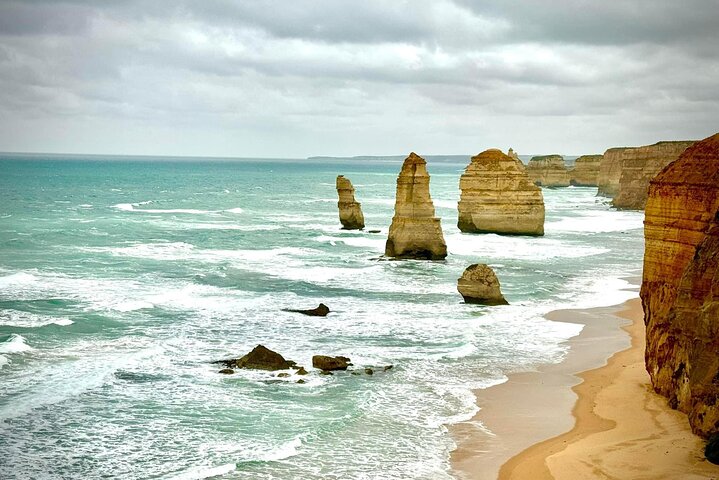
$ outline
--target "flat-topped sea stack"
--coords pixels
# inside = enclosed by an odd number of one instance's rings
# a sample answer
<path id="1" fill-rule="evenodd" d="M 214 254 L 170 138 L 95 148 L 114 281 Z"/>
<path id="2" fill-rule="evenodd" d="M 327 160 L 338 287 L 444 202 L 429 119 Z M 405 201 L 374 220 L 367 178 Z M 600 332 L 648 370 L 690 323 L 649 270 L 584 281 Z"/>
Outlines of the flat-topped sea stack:
<path id="1" fill-rule="evenodd" d="M 350 180 L 339 174 L 336 180 L 336 187 L 339 199 L 338 201 L 339 217 L 344 230 L 359 230 L 363 229 L 365 225 L 360 203 L 355 200 L 354 194 L 355 190 Z"/>
<path id="2" fill-rule="evenodd" d="M 426 162 L 423 158 L 412 152 L 405 160 L 397 180 L 395 212 L 389 231 L 388 239 L 386 243 L 385 256 L 400 258 L 437 260 L 446 258 L 447 249 L 442 230 L 440 219 L 435 216 L 435 211 L 429 189 L 430 178 L 426 168 Z"/>
<path id="3" fill-rule="evenodd" d="M 621 162 L 621 173 L 617 192 L 612 203 L 617 208 L 643 210 L 647 200 L 649 183 L 661 170 L 680 156 L 695 141 L 665 141 L 650 145 L 624 150 Z"/>
<path id="4" fill-rule="evenodd" d="M 622 159 L 625 151 L 633 149 L 630 147 L 616 147 L 608 149 L 604 154 L 600 163 L 600 168 L 598 176 L 598 195 L 613 197 L 618 193 L 622 169 Z"/>
<path id="5" fill-rule="evenodd" d="M 645 235 L 646 245 L 641 296 L 644 309 L 647 341 L 645 355 L 647 368 L 655 391 L 667 397 L 671 406 L 688 414 L 693 432 L 705 437 L 719 433 L 719 133 L 687 148 L 678 159 L 660 172 L 650 183 L 645 219 Z"/>
<path id="6" fill-rule="evenodd" d="M 540 236 L 544 234 L 544 225 L 545 211 L 541 188 L 530 182 L 522 162 L 507 155 L 496 149 L 491 149 L 474 156 L 460 179 L 461 196 L 458 206 L 458 227 L 462 232 L 473 233 L 490 233 Z"/>
<path id="7" fill-rule="evenodd" d="M 526 168 L 526 170 L 530 180 L 537 185 L 547 187 L 566 187 L 570 185 L 570 175 L 565 163 L 564 158 L 560 155 L 547 155 L 543 156 L 536 156 L 532 158 Z"/>
<path id="8" fill-rule="evenodd" d="M 570 184 L 576 186 L 597 187 L 600 167 L 603 155 L 584 155 L 577 158 L 575 162 L 575 166 L 570 170 Z"/>

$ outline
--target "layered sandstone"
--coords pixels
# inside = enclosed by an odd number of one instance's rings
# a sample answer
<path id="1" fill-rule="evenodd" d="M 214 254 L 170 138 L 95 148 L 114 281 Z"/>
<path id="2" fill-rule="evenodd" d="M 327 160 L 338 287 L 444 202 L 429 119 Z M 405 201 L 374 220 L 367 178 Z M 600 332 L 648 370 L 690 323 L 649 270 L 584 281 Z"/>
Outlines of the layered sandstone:
<path id="1" fill-rule="evenodd" d="M 462 232 L 531 235 L 543 235 L 545 212 L 541 188 L 533 184 L 529 179 L 522 163 L 496 149 L 487 150 L 472 158 L 470 163 L 461 177 L 460 184 L 461 195 L 458 207 L 458 227 Z"/>
<path id="2" fill-rule="evenodd" d="M 598 180 L 600 167 L 603 155 L 584 155 L 577 158 L 575 162 L 575 166 L 570 170 L 570 185 L 583 186 L 594 187 L 598 186 Z"/>
<path id="3" fill-rule="evenodd" d="M 363 229 L 365 225 L 360 203 L 356 201 L 354 196 L 355 190 L 350 180 L 339 174 L 336 180 L 336 187 L 339 199 L 338 201 L 339 217 L 344 230 L 359 230 Z"/>
<path id="4" fill-rule="evenodd" d="M 597 183 L 598 183 L 598 195 L 613 197 L 618 193 L 622 169 L 622 159 L 625 152 L 633 147 L 615 147 L 607 150 L 603 155 L 600 165 Z"/>
<path id="5" fill-rule="evenodd" d="M 395 211 L 386 244 L 385 255 L 389 257 L 437 260 L 446 258 L 447 250 L 439 218 L 435 216 L 435 211 L 429 189 L 430 178 L 426 168 L 426 160 L 412 152 L 405 160 L 397 180 Z"/>
<path id="6" fill-rule="evenodd" d="M 651 145 L 624 150 L 621 161 L 621 170 L 618 189 L 612 203 L 616 208 L 643 210 L 647 200 L 649 183 L 664 167 L 678 158 L 694 141 L 665 141 Z"/>
<path id="7" fill-rule="evenodd" d="M 526 169 L 530 180 L 537 185 L 547 187 L 565 187 L 570 185 L 570 175 L 562 156 L 558 155 L 548 155 L 544 156 L 536 156 L 531 159 Z"/>
<path id="8" fill-rule="evenodd" d="M 646 245 L 641 293 L 647 331 L 646 364 L 654 389 L 669 399 L 672 406 L 687 413 L 693 430 L 699 435 L 708 436 L 719 431 L 719 133 L 690 147 L 651 181 L 646 209 L 645 230 Z"/>
<path id="9" fill-rule="evenodd" d="M 473 264 L 466 268 L 462 276 L 458 280 L 458 290 L 466 303 L 489 305 L 507 305 L 508 303 L 502 294 L 500 283 L 495 273 L 492 268 L 485 264 Z"/>

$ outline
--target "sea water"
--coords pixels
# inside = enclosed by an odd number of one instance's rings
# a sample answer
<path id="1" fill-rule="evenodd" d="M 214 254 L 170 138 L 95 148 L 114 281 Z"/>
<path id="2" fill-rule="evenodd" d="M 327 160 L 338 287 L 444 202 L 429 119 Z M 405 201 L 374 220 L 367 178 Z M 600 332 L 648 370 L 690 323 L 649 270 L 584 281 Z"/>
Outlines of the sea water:
<path id="1" fill-rule="evenodd" d="M 544 189 L 547 234 L 542 238 L 461 234 L 456 227 L 459 177 L 465 165 L 430 162 L 431 194 L 449 247 L 447 261 L 389 261 L 381 257 L 392 216 L 398 162 L 243 160 L 13 156 L 0 157 L 0 478 L 247 479 L 451 479 L 449 454 L 455 446 L 446 426 L 472 417 L 477 410 L 472 390 L 503 382 L 507 373 L 561 360 L 567 349 L 562 342 L 581 331 L 581 325 L 548 321 L 542 315 L 559 308 L 614 305 L 632 296 L 625 278 L 641 270 L 643 214 L 616 210 L 592 188 Z M 275 373 L 246 370 L 223 376 L 210 361 L 244 355 L 260 343 L 309 368 L 313 354 L 349 356 L 357 369 L 376 367 L 375 375 L 337 375 L 278 378 Z M 490 307 L 463 304 L 455 281 L 469 264 L 489 263 L 497 273 L 510 306 Z M 341 231 L 334 180 L 339 173 L 352 179 L 368 225 L 365 231 Z M 304 317 L 281 309 L 314 307 L 322 301 L 333 311 L 327 318 Z"/>

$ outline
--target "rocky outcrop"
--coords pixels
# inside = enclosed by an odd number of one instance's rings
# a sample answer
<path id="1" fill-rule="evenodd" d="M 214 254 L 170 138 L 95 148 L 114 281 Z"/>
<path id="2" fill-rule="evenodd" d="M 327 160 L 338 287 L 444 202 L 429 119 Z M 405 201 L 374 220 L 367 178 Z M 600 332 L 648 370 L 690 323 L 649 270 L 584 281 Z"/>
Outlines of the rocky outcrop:
<path id="1" fill-rule="evenodd" d="M 312 357 L 312 362 L 313 368 L 319 369 L 323 371 L 329 371 L 346 370 L 351 363 L 349 358 L 342 356 L 333 357 L 329 356 L 320 355 L 316 355 Z"/>
<path id="2" fill-rule="evenodd" d="M 284 309 L 284 311 L 303 314 L 309 316 L 316 316 L 325 317 L 330 313 L 330 309 L 324 304 L 320 302 L 319 306 L 313 309 Z"/>
<path id="3" fill-rule="evenodd" d="M 541 188 L 533 184 L 529 179 L 522 163 L 494 148 L 483 152 L 472 158 L 470 163 L 461 177 L 460 184 L 461 195 L 458 207 L 458 227 L 462 232 L 530 235 L 543 235 L 545 212 Z"/>
<path id="4" fill-rule="evenodd" d="M 645 314 L 646 332 L 646 365 L 655 391 L 669 398 L 670 405 L 688 414 L 693 432 L 706 437 L 719 432 L 719 133 L 690 147 L 650 182 L 645 221 L 645 237 L 646 245 L 641 296 Z"/>
<path id="5" fill-rule="evenodd" d="M 547 187 L 565 187 L 570 185 L 570 175 L 562 156 L 558 155 L 547 155 L 545 156 L 536 156 L 532 158 L 526 168 L 527 174 L 530 180 L 537 185 Z"/>
<path id="6" fill-rule="evenodd" d="M 516 160 L 521 161 L 518 155 L 513 149 L 514 148 L 509 148 L 508 153 L 507 155 L 511 158 Z"/>
<path id="7" fill-rule="evenodd" d="M 426 160 L 412 152 L 405 160 L 397 180 L 395 211 L 390 228 L 386 244 L 385 255 L 389 257 L 438 260 L 446 258 L 447 250 L 439 218 L 435 216 L 435 211 L 429 189 L 430 178 L 426 168 Z"/>
<path id="8" fill-rule="evenodd" d="M 617 192 L 612 203 L 616 208 L 640 210 L 644 209 L 647 200 L 649 183 L 660 171 L 670 163 L 676 160 L 694 141 L 674 141 L 670 142 L 660 142 L 653 145 L 645 146 L 624 150 L 621 160 L 621 172 Z"/>
<path id="9" fill-rule="evenodd" d="M 466 268 L 462 276 L 458 281 L 458 291 L 463 297 L 466 303 L 489 305 L 507 305 L 508 303 L 502 294 L 499 281 L 495 273 L 492 268 L 485 264 L 473 264 Z"/>
<path id="10" fill-rule="evenodd" d="M 577 158 L 574 166 L 570 171 L 570 184 L 577 186 L 597 187 L 600 167 L 603 156 L 601 155 L 584 155 Z"/>
<path id="11" fill-rule="evenodd" d="M 625 150 L 631 150 L 631 147 L 615 147 L 607 150 L 603 155 L 600 165 L 598 177 L 598 195 L 610 197 L 614 197 L 618 192 L 622 169 L 622 160 Z"/>
<path id="12" fill-rule="evenodd" d="M 257 345 L 252 351 L 240 358 L 236 359 L 221 360 L 213 363 L 223 364 L 226 368 L 219 373 L 233 373 L 226 370 L 236 368 L 255 369 L 272 371 L 277 370 L 281 370 L 291 368 L 295 366 L 296 362 L 285 360 L 280 354 L 269 349 L 261 345 Z"/>
<path id="13" fill-rule="evenodd" d="M 336 180 L 336 187 L 339 199 L 338 201 L 339 217 L 344 230 L 360 230 L 365 227 L 364 218 L 361 208 L 361 204 L 355 200 L 354 194 L 355 190 L 350 180 L 339 174 Z"/>

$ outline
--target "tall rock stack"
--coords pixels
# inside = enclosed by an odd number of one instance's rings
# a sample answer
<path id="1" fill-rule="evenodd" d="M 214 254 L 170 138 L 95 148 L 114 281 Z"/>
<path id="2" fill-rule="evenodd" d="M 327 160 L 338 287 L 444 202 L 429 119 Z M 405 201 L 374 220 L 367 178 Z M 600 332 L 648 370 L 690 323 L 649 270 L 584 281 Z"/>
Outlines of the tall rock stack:
<path id="1" fill-rule="evenodd" d="M 389 257 L 437 260 L 446 258 L 447 250 L 439 218 L 435 216 L 435 211 L 429 189 L 430 178 L 426 168 L 426 160 L 412 152 L 405 160 L 397 180 L 395 211 L 386 244 L 385 255 Z"/>
<path id="2" fill-rule="evenodd" d="M 608 149 L 604 154 L 600 164 L 600 168 L 598 176 L 598 195 L 613 197 L 618 193 L 622 169 L 622 159 L 625 151 L 633 149 L 630 147 L 616 147 Z"/>
<path id="3" fill-rule="evenodd" d="M 649 145 L 625 150 L 621 162 L 621 173 L 617 193 L 612 202 L 616 208 L 640 210 L 644 209 L 647 200 L 649 183 L 662 169 L 679 157 L 694 141 L 667 141 Z"/>
<path id="4" fill-rule="evenodd" d="M 339 174 L 336 180 L 336 187 L 339 199 L 338 201 L 339 217 L 344 230 L 359 230 L 363 229 L 365 225 L 360 203 L 355 200 L 354 194 L 355 190 L 350 180 Z"/>
<path id="5" fill-rule="evenodd" d="M 670 405 L 688 414 L 693 431 L 705 437 L 719 432 L 719 133 L 690 147 L 651 181 L 646 209 L 645 232 L 646 247 L 641 295 L 645 316 L 647 345 L 645 355 L 647 368 L 655 391 L 669 398 Z"/>
<path id="6" fill-rule="evenodd" d="M 532 158 L 527 166 L 526 170 L 530 180 L 537 185 L 547 187 L 566 187 L 570 185 L 570 176 L 562 155 L 547 155 L 545 156 L 536 156 Z"/>
<path id="7" fill-rule="evenodd" d="M 570 185 L 580 186 L 597 187 L 599 174 L 600 165 L 603 157 L 602 155 L 583 155 L 576 159 L 574 168 L 570 170 Z"/>
<path id="8" fill-rule="evenodd" d="M 545 211 L 541 188 L 533 184 L 529 179 L 522 163 L 496 149 L 487 150 L 472 158 L 470 163 L 461 177 L 460 184 L 461 195 L 458 207 L 458 227 L 462 232 L 511 234 L 540 236 L 544 234 L 544 225 Z"/>
<path id="9" fill-rule="evenodd" d="M 520 159 L 518 155 L 513 149 L 514 148 L 509 148 L 508 152 L 508 156 L 514 159 L 519 161 Z"/>

